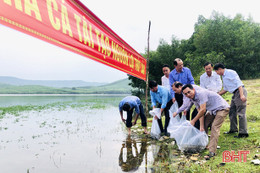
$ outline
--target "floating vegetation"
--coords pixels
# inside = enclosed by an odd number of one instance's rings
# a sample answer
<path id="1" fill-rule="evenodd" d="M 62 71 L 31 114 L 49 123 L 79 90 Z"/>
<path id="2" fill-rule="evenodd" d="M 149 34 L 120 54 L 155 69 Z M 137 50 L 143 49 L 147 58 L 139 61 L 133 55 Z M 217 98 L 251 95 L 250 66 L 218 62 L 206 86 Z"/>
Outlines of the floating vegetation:
<path id="1" fill-rule="evenodd" d="M 43 105 L 34 105 L 30 104 L 26 105 L 19 105 L 4 107 L 0 107 L 0 119 L 2 119 L 5 115 L 10 114 L 15 116 L 19 116 L 22 112 L 29 111 L 33 111 L 40 112 L 48 109 L 60 111 L 66 110 L 67 108 L 71 108 L 79 110 L 92 109 L 104 109 L 109 106 L 117 106 L 118 102 L 123 98 L 119 97 L 113 97 L 113 99 L 112 99 L 108 97 L 101 98 L 95 97 L 97 98 L 92 98 L 84 100 L 70 101 L 60 102 L 50 103 Z"/>

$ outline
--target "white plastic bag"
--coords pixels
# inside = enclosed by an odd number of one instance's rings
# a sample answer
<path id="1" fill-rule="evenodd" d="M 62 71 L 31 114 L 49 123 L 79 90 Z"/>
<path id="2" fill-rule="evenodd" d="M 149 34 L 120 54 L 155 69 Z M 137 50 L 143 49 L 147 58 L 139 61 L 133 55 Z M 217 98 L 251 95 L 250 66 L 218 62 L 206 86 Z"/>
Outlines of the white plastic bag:
<path id="1" fill-rule="evenodd" d="M 178 106 L 177 101 L 175 101 L 169 110 L 169 114 L 170 118 L 172 117 L 173 113 L 178 111 Z"/>
<path id="2" fill-rule="evenodd" d="M 160 137 L 161 129 L 160 131 L 159 125 L 157 119 L 156 121 L 154 117 L 153 119 L 151 129 L 151 130 L 150 134 L 152 138 L 157 139 L 161 138 Z M 149 110 L 149 114 L 153 116 L 153 117 L 157 116 L 160 120 L 161 116 L 160 118 L 160 108 L 156 108 L 154 109 L 150 111 Z"/>
<path id="3" fill-rule="evenodd" d="M 180 121 L 180 117 L 178 115 L 174 118 L 173 119 L 173 114 L 175 111 L 176 113 L 178 109 L 178 105 L 176 101 L 175 101 L 169 110 L 169 113 L 170 121 L 167 128 L 167 132 L 169 132 L 169 133 L 174 130 L 175 130 L 177 125 L 179 124 L 178 122 Z"/>
<path id="4" fill-rule="evenodd" d="M 161 119 L 161 115 L 160 110 L 162 109 L 158 108 L 156 108 L 154 109 L 149 111 L 149 114 L 153 116 L 153 117 L 157 116 L 160 120 Z"/>
<path id="5" fill-rule="evenodd" d="M 181 151 L 194 152 L 199 152 L 203 150 L 206 146 L 208 143 L 208 137 L 204 130 L 204 132 L 202 132 L 190 124 L 190 122 L 186 120 L 186 122 L 181 123 L 181 124 L 178 129 L 178 130 L 175 131 L 175 135 L 173 135 L 175 139 L 177 142 L 178 147 Z"/>
<path id="6" fill-rule="evenodd" d="M 199 130 L 190 124 L 190 122 L 186 120 L 186 116 L 182 115 L 181 119 L 178 114 L 175 118 L 171 115 L 178 110 L 176 110 L 176 105 L 173 105 L 173 107 L 171 107 L 170 112 L 169 111 L 171 117 L 169 125 L 167 129 L 170 134 L 170 137 L 175 139 L 179 149 L 182 151 L 191 152 L 199 152 L 203 150 L 206 146 L 208 143 L 208 137 L 206 133 Z"/>

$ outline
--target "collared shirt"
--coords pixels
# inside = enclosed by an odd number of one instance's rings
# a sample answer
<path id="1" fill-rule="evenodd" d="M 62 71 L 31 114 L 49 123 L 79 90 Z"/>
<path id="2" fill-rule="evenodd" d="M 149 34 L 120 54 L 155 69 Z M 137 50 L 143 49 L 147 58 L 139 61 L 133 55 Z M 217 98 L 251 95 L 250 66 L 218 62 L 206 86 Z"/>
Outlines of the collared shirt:
<path id="1" fill-rule="evenodd" d="M 165 75 L 161 77 L 162 86 L 166 87 L 170 92 L 171 87 L 169 81 L 169 77 L 168 79 Z"/>
<path id="2" fill-rule="evenodd" d="M 130 105 L 130 109 L 135 108 L 135 111 L 138 115 L 140 112 L 139 107 L 141 103 L 141 101 L 138 97 L 134 96 L 128 96 L 126 97 L 120 101 L 119 106 L 119 111 L 122 111 L 123 107 L 124 104 L 127 103 Z"/>
<path id="3" fill-rule="evenodd" d="M 183 102 L 182 106 L 178 109 L 176 113 L 178 114 L 184 111 L 184 110 L 188 111 L 192 106 L 193 104 L 188 97 L 186 97 L 183 93 Z M 199 90 L 205 90 L 205 89 L 197 85 L 192 85 L 193 87 L 196 91 Z"/>
<path id="4" fill-rule="evenodd" d="M 196 90 L 195 88 L 195 95 L 193 99 L 190 99 L 190 101 L 194 103 L 197 109 L 198 108 L 203 104 L 206 103 L 206 110 L 211 112 L 211 114 L 216 115 L 216 112 L 220 110 L 226 109 L 230 107 L 226 101 L 218 94 L 214 92 L 207 90 Z"/>
<path id="5" fill-rule="evenodd" d="M 180 73 L 175 70 L 177 69 L 175 69 L 171 71 L 169 76 L 170 86 L 172 86 L 172 84 L 176 81 L 178 81 L 182 83 L 183 85 L 188 84 L 194 84 L 194 79 L 189 68 L 185 67 L 183 67 L 181 72 Z M 175 93 L 172 89 L 171 87 L 171 94 L 174 99 L 175 97 Z"/>
<path id="6" fill-rule="evenodd" d="M 200 85 L 201 87 L 209 90 L 215 92 L 219 92 L 222 88 L 222 82 L 220 76 L 214 71 L 213 70 L 211 76 L 208 76 L 206 72 L 200 76 Z"/>
<path id="7" fill-rule="evenodd" d="M 157 103 L 161 104 L 161 108 L 165 108 L 167 103 L 172 99 L 170 92 L 168 89 L 162 86 L 158 85 L 158 89 L 157 92 L 152 92 L 150 89 L 150 91 L 152 106 L 156 106 L 156 102 Z"/>
<path id="8" fill-rule="evenodd" d="M 236 71 L 229 69 L 225 69 L 224 73 L 222 77 L 223 81 L 224 90 L 228 91 L 228 92 L 232 93 L 241 86 L 243 86 L 243 84 L 241 80 L 240 79 L 240 78 L 236 72 Z"/>

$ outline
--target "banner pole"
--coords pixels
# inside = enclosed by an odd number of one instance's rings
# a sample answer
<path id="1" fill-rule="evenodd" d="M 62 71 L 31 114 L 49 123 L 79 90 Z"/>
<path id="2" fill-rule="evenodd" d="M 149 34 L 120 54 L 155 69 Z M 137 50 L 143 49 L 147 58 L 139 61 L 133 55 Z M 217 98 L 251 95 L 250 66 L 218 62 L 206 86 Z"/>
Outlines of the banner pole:
<path id="1" fill-rule="evenodd" d="M 145 100 L 146 104 L 146 116 L 148 116 L 148 90 L 149 74 L 149 45 L 150 35 L 150 31 L 151 21 L 149 21 L 148 33 L 148 37 L 147 42 L 148 42 L 147 53 L 147 57 L 146 72 L 146 96 Z"/>

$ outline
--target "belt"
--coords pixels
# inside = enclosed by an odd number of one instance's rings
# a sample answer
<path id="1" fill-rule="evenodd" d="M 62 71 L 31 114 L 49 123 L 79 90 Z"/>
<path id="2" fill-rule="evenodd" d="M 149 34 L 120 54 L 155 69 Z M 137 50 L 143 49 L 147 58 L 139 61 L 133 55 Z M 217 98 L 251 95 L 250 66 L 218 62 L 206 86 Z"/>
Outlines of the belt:
<path id="1" fill-rule="evenodd" d="M 239 90 L 239 87 L 232 93 L 235 94 L 235 92 Z M 243 86 L 242 86 L 243 88 L 245 87 Z"/>

